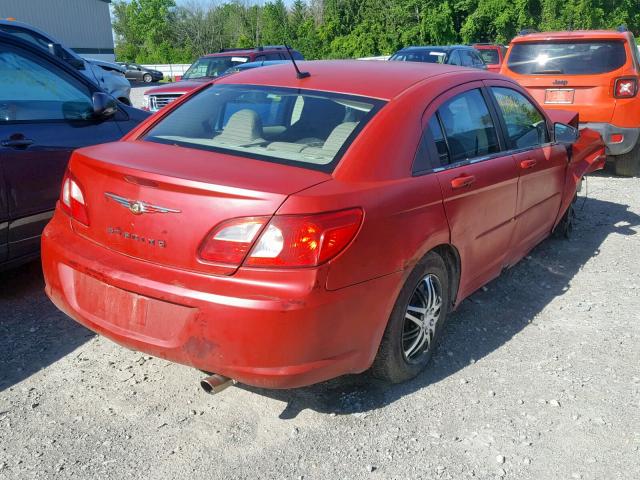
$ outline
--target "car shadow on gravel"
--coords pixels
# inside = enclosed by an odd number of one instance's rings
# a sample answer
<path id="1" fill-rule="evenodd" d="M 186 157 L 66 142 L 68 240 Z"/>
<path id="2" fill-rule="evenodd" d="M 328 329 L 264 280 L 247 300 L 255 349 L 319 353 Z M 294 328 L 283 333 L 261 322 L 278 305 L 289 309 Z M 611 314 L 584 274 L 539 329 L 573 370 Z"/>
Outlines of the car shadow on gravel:
<path id="1" fill-rule="evenodd" d="M 39 260 L 15 269 L 0 272 L 0 392 L 18 383 L 63 357 L 91 338 L 94 334 L 66 316 L 51 303 L 44 293 L 44 282 Z"/>
<path id="2" fill-rule="evenodd" d="M 573 278 L 588 260 L 597 255 L 603 242 L 609 235 L 636 235 L 634 228 L 640 226 L 640 216 L 628 210 L 628 206 L 584 197 L 580 197 L 576 203 L 577 217 L 573 237 L 569 240 L 550 238 L 541 243 L 523 260 L 467 299 L 449 316 L 445 335 L 429 367 L 416 378 L 403 384 L 389 385 L 371 377 L 368 373 L 360 375 L 349 375 L 309 387 L 289 390 L 267 390 L 241 385 L 246 390 L 285 402 L 286 406 L 280 415 L 282 419 L 293 419 L 304 409 L 333 414 L 361 414 L 384 407 L 403 397 L 423 389 L 465 369 L 468 365 L 480 360 L 506 343 L 535 320 L 536 316 L 555 298 L 562 295 L 570 286 Z"/>

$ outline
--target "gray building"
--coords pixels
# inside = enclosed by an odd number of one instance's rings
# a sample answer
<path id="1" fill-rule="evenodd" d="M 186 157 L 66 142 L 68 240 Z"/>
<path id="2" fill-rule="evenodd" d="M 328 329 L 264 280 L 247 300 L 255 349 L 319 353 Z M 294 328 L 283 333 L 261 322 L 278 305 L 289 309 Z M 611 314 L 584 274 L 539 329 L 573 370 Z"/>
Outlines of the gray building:
<path id="1" fill-rule="evenodd" d="M 110 0 L 0 0 L 0 18 L 14 18 L 18 21 L 32 25 L 50 34 L 62 43 L 71 48 L 83 57 L 114 61 L 114 45 L 109 6 Z"/>

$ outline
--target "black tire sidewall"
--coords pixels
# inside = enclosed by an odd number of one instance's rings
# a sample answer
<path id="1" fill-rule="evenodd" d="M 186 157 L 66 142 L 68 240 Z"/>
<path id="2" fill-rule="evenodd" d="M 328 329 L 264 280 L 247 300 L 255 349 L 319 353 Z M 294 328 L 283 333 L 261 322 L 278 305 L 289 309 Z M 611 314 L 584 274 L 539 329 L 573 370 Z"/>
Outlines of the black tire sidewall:
<path id="1" fill-rule="evenodd" d="M 399 294 L 391 314 L 386 328 L 371 372 L 378 377 L 396 383 L 408 380 L 419 374 L 427 365 L 436 349 L 443 332 L 450 303 L 449 275 L 443 259 L 436 253 L 430 252 L 416 265 L 407 279 Z M 402 346 L 402 336 L 404 325 L 406 309 L 415 289 L 421 280 L 428 274 L 434 274 L 440 283 L 443 305 L 438 320 L 435 334 L 432 341 L 433 347 L 429 348 L 416 362 L 408 363 L 404 356 Z"/>

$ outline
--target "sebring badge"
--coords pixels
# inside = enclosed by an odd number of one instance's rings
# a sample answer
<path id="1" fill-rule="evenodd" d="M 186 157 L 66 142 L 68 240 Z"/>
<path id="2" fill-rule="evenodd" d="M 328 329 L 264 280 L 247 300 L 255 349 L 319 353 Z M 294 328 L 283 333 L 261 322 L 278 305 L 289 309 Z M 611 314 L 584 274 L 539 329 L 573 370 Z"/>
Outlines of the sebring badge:
<path id="1" fill-rule="evenodd" d="M 181 211 L 177 209 L 173 209 L 150 204 L 139 200 L 131 200 L 109 192 L 105 192 L 106 197 L 113 200 L 128 209 L 132 213 L 136 215 L 140 215 L 144 213 L 181 213 Z"/>

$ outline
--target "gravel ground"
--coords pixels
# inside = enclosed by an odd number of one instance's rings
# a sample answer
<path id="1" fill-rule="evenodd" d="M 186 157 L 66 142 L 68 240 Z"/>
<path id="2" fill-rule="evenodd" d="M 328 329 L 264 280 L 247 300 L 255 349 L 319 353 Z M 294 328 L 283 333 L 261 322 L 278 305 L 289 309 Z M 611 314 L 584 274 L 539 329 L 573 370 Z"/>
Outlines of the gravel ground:
<path id="1" fill-rule="evenodd" d="M 430 369 L 411 382 L 393 387 L 364 376 L 349 376 L 312 387 L 288 391 L 268 391 L 239 386 L 212 397 L 199 390 L 200 372 L 118 347 L 69 320 L 46 300 L 37 263 L 0 276 L 0 478 L 25 479 L 183 478 L 380 479 L 634 479 L 640 478 L 640 234 L 640 179 L 618 179 L 601 175 L 589 178 L 589 198 L 579 200 L 578 220 L 572 241 L 546 240 L 519 264 L 467 300 L 450 317 L 445 338 Z"/>

